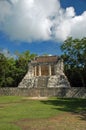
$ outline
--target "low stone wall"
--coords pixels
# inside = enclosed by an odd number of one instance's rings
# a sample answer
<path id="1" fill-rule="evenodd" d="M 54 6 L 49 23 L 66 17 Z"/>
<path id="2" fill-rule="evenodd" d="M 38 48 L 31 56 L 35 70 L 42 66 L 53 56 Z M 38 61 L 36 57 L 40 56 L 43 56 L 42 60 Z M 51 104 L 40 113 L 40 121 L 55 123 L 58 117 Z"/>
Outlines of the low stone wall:
<path id="1" fill-rule="evenodd" d="M 70 88 L 0 88 L 0 96 L 6 95 L 7 96 L 22 96 L 37 97 L 39 96 L 44 97 L 49 97 L 54 96 L 61 97 L 65 97 L 69 98 L 67 97 L 72 98 L 70 97 L 77 98 L 86 98 L 86 88 L 82 87 L 74 88 L 76 87 L 72 87 Z"/>

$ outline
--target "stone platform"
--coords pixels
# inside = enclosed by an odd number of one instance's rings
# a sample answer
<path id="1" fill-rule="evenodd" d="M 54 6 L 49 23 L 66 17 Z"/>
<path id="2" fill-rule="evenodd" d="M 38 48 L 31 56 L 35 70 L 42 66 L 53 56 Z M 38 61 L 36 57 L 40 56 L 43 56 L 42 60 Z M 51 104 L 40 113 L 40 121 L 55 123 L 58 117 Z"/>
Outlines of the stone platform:
<path id="1" fill-rule="evenodd" d="M 57 56 L 39 56 L 41 57 L 37 57 L 29 63 L 28 70 L 28 72 L 27 73 L 18 86 L 18 88 L 60 88 L 58 87 L 64 88 L 68 88 L 70 87 L 70 83 L 69 83 L 67 78 L 65 74 L 64 73 L 64 69 L 63 60 Z"/>

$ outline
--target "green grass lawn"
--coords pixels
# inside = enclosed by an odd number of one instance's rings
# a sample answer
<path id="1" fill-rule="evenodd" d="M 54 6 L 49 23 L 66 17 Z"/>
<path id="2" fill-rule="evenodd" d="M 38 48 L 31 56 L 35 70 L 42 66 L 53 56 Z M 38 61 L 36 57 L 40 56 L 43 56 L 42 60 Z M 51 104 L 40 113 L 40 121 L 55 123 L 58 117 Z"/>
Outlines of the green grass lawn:
<path id="1" fill-rule="evenodd" d="M 72 99 L 63 98 L 65 99 L 57 98 L 50 98 L 46 100 L 38 100 L 24 99 L 23 97 L 9 96 L 1 96 L 0 99 L 0 130 L 21 130 L 21 128 L 17 126 L 14 122 L 25 119 L 46 119 L 55 116 L 57 116 L 64 113 L 65 112 L 79 113 L 81 114 L 84 112 L 86 112 L 86 99 Z M 82 117 L 84 119 L 85 119 L 85 115 L 83 114 Z"/>

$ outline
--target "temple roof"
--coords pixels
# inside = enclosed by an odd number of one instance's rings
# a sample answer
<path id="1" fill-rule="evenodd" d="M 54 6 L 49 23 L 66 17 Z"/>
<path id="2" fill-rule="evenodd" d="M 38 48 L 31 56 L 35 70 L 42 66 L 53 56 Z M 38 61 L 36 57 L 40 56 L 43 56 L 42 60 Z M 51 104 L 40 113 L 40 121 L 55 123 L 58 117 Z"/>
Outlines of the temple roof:
<path id="1" fill-rule="evenodd" d="M 30 62 L 34 64 L 37 63 L 56 63 L 59 59 L 59 57 L 57 56 L 38 56 L 40 57 L 37 57 L 33 60 Z"/>

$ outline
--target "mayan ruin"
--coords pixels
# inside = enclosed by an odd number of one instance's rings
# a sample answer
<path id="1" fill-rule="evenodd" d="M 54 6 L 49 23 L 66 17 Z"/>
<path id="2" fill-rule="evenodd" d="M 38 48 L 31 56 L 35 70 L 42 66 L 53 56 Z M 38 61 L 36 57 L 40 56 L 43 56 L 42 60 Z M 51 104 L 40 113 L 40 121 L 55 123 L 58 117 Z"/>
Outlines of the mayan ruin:
<path id="1" fill-rule="evenodd" d="M 63 87 L 67 88 L 71 86 L 70 85 L 67 79 L 67 78 L 64 73 L 64 69 L 63 60 L 58 56 L 41 56 L 37 57 L 29 63 L 28 67 L 28 71 L 27 73 L 20 83 L 18 87 L 21 88 L 57 88 L 62 87 L 65 88 Z"/>

